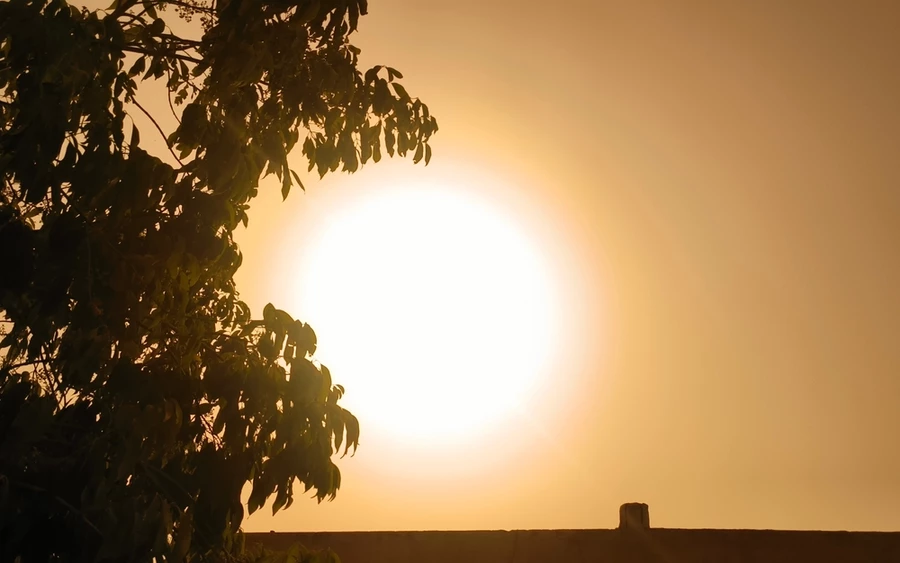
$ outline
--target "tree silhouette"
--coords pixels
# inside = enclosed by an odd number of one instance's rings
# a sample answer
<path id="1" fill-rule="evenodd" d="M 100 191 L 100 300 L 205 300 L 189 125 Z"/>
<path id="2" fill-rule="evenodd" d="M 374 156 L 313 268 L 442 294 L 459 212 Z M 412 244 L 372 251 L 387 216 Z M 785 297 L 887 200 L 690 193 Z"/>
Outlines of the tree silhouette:
<path id="1" fill-rule="evenodd" d="M 9 0 L 0 3 L 0 356 L 0 561 L 173 561 L 232 558 L 241 552 L 242 488 L 251 482 L 250 513 L 274 496 L 273 513 L 292 504 L 295 481 L 320 500 L 334 497 L 342 478 L 331 456 L 357 448 L 359 422 L 338 404 L 344 391 L 313 358 L 317 338 L 310 327 L 269 304 L 257 320 L 240 299 L 233 280 L 242 258 L 233 238 L 265 176 L 275 174 L 284 197 L 300 180 L 286 157 L 297 146 L 319 176 L 339 170 L 351 172 L 386 153 L 430 161 L 429 138 L 438 128 L 426 105 L 408 95 L 392 67 L 357 70 L 359 50 L 348 42 L 366 8 L 366 0 L 118 0 L 105 11 L 78 9 L 61 0 Z M 164 80 L 177 126 L 169 135 L 140 102 L 139 83 L 154 79 Z M 141 111 L 163 136 L 169 153 L 147 153 L 130 116 Z M 159 15 L 199 20 L 197 37 L 177 36 Z M 297 549 L 284 557 L 306 559 Z"/>

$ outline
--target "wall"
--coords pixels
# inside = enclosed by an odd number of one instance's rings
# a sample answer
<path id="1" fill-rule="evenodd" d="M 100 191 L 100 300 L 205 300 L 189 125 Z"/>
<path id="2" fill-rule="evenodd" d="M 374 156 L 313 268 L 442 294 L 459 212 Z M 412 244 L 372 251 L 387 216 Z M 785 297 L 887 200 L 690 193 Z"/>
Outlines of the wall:
<path id="1" fill-rule="evenodd" d="M 731 530 L 650 529 L 646 530 L 574 530 L 370 532 L 294 533 L 255 533 L 247 535 L 247 543 L 259 542 L 270 548 L 283 549 L 297 541 L 312 549 L 332 548 L 344 563 L 544 563 L 551 562 L 650 563 L 900 563 L 900 533 Z"/>

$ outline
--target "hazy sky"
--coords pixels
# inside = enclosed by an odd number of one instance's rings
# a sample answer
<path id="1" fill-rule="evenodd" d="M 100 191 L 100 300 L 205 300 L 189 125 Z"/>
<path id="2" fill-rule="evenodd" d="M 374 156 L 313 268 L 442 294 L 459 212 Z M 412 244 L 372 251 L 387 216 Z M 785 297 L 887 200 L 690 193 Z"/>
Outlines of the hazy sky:
<path id="1" fill-rule="evenodd" d="M 412 185 L 454 187 L 488 205 L 528 239 L 553 288 L 554 323 L 544 333 L 553 354 L 517 413 L 455 437 L 390 434 L 364 418 L 360 452 L 341 461 L 343 484 L 336 501 L 321 505 L 302 499 L 273 519 L 267 506 L 245 524 L 247 530 L 343 530 L 613 527 L 621 502 L 647 502 L 653 526 L 900 530 L 900 229 L 900 4 L 892 1 L 619 2 L 423 1 L 374 0 L 356 38 L 365 65 L 387 63 L 403 71 L 407 89 L 427 102 L 441 125 L 429 168 L 396 161 L 308 185 L 282 204 L 274 184 L 251 211 L 250 229 L 240 237 L 245 258 L 238 285 L 256 312 L 269 300 L 284 307 L 313 282 L 301 266 L 338 216 L 378 192 Z M 350 384 L 369 356 L 348 357 L 340 329 L 319 329 L 321 358 L 348 387 L 347 406 L 372 413 L 375 400 Z M 394 331 L 366 325 L 375 347 L 392 347 L 399 363 L 418 348 L 397 342 Z M 434 373 L 445 359 L 466 353 L 467 341 L 443 337 L 433 341 Z M 369 276 L 353 274 L 339 290 L 366 301 Z M 492 359 L 496 378 L 515 388 L 514 360 Z M 371 380 L 389 383 L 391 370 L 382 356 L 373 356 Z M 316 326 L 329 327 L 325 312 L 318 319 L 290 310 Z M 431 394 L 409 412 L 432 409 Z M 525 359 L 536 344 L 522 341 Z"/>

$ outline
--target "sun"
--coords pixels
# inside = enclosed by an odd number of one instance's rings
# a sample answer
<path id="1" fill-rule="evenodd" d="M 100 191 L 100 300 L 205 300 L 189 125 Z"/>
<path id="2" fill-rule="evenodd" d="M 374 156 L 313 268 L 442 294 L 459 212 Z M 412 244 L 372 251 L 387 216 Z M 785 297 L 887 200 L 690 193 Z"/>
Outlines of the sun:
<path id="1" fill-rule="evenodd" d="M 538 246 L 512 218 L 467 190 L 432 184 L 399 186 L 358 192 L 322 223 L 308 240 L 299 265 L 298 308 L 319 334 L 319 358 L 348 389 L 347 401 L 366 427 L 395 438 L 461 439 L 506 421 L 532 399 L 539 381 L 549 369 L 556 344 L 554 286 Z"/>

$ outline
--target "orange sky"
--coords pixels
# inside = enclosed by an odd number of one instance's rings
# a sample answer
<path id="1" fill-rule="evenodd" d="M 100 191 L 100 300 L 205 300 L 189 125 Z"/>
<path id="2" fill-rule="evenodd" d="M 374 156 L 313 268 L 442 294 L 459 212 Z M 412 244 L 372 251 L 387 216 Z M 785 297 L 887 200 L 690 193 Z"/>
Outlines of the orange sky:
<path id="1" fill-rule="evenodd" d="M 339 463 L 345 477 L 337 500 L 323 505 L 301 500 L 273 519 L 267 507 L 244 525 L 250 531 L 613 527 L 622 501 L 647 502 L 654 527 L 900 530 L 900 410 L 895 408 L 900 397 L 900 172 L 896 149 L 900 133 L 900 5 L 895 2 L 586 2 L 373 1 L 356 38 L 365 65 L 388 63 L 404 72 L 406 88 L 426 101 L 441 123 L 429 168 L 397 161 L 308 185 L 282 204 L 274 184 L 251 211 L 250 229 L 239 238 L 246 258 L 238 279 L 242 293 L 257 313 L 266 302 L 289 303 L 304 274 L 291 269 L 291 252 L 303 257 L 333 216 L 368 193 L 400 183 L 456 183 L 506 211 L 535 242 L 557 282 L 559 319 L 554 369 L 545 372 L 540 391 L 525 404 L 527 421 L 497 423 L 460 442 L 401 438 L 363 430 L 360 453 Z M 340 367 L 340 334 L 319 334 L 322 360 Z M 364 404 L 348 385 L 347 405 Z M 447 343 L 447 354 L 460 354 L 458 345 Z"/>

